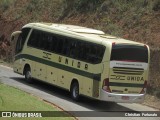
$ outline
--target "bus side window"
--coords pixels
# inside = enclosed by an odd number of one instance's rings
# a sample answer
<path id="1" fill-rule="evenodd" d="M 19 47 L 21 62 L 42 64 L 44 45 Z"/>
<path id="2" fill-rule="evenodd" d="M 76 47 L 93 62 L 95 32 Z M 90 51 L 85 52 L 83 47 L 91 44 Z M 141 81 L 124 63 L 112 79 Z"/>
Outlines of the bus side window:
<path id="1" fill-rule="evenodd" d="M 93 46 L 89 44 L 88 43 L 87 52 L 87 61 L 91 63 L 93 63 L 94 60 L 92 52 L 93 47 L 92 49 Z"/>
<path id="2" fill-rule="evenodd" d="M 39 48 L 43 50 L 47 50 L 46 45 L 47 47 L 47 36 L 45 32 L 40 31 L 38 36 L 37 37 L 39 38 L 37 38 L 39 41 Z"/>
<path id="3" fill-rule="evenodd" d="M 37 49 L 38 45 L 38 41 L 37 37 L 38 35 L 38 31 L 37 30 L 33 30 L 27 44 L 29 46 L 36 47 Z"/>
<path id="4" fill-rule="evenodd" d="M 61 54 L 62 54 L 63 47 L 64 41 L 62 37 L 58 36 L 57 39 L 58 37 L 57 41 L 58 39 L 57 43 L 58 42 L 56 47 L 56 51 L 54 52 Z"/>
<path id="5" fill-rule="evenodd" d="M 103 57 L 104 51 L 103 46 L 97 45 L 91 45 L 91 50 L 89 54 L 90 59 L 89 60 L 90 62 L 96 64 L 101 62 Z"/>
<path id="6" fill-rule="evenodd" d="M 58 38 L 54 35 L 52 35 L 52 39 L 53 47 L 52 45 L 51 50 L 52 52 L 56 52 L 56 48 L 58 45 Z"/>
<path id="7" fill-rule="evenodd" d="M 81 47 L 81 49 L 83 48 L 83 53 L 82 50 L 79 51 L 82 51 L 80 52 L 82 55 L 81 54 L 79 59 L 81 59 L 85 61 L 93 64 L 97 64 L 101 62 L 103 57 L 104 52 L 105 50 L 103 46 L 98 45 L 91 43 L 84 43 Z"/>
<path id="8" fill-rule="evenodd" d="M 30 31 L 30 28 L 23 28 L 22 31 L 22 46 L 23 46 L 25 42 Z"/>
<path id="9" fill-rule="evenodd" d="M 69 56 L 70 51 L 70 47 L 72 43 L 72 39 L 70 38 L 65 38 L 64 41 L 63 46 L 63 50 L 62 54 L 66 55 L 64 56 Z"/>
<path id="10" fill-rule="evenodd" d="M 17 55 L 20 51 L 21 53 L 22 45 L 22 34 L 20 34 L 17 41 L 16 46 L 16 50 L 15 51 Z"/>
<path id="11" fill-rule="evenodd" d="M 69 52 L 69 57 L 74 58 L 78 57 L 77 56 L 76 51 L 77 51 L 76 47 L 77 49 L 77 45 L 76 42 L 72 41 L 70 45 Z"/>
<path id="12" fill-rule="evenodd" d="M 83 42 L 78 42 L 77 45 L 78 53 L 76 54 L 78 54 L 77 58 L 81 60 L 85 60 L 85 46 Z"/>
<path id="13" fill-rule="evenodd" d="M 97 58 L 97 62 L 101 62 L 104 55 L 105 48 L 101 46 L 97 46 L 97 50 L 95 51 L 97 51 L 96 55 L 98 59 Z"/>
<path id="14" fill-rule="evenodd" d="M 22 51 L 24 45 L 27 38 L 28 34 L 30 30 L 30 28 L 23 28 L 22 31 L 23 32 L 19 35 L 16 46 L 16 54 L 17 54 Z"/>
<path id="15" fill-rule="evenodd" d="M 42 41 L 43 45 L 43 49 L 49 51 L 49 47 L 51 47 L 48 45 L 52 44 L 52 39 L 51 41 L 49 33 L 43 33 L 43 38 L 42 36 L 43 40 Z"/>
<path id="16" fill-rule="evenodd" d="M 47 37 L 47 46 L 46 46 L 48 51 L 52 51 L 53 47 L 53 38 L 51 34 L 48 34 Z"/>

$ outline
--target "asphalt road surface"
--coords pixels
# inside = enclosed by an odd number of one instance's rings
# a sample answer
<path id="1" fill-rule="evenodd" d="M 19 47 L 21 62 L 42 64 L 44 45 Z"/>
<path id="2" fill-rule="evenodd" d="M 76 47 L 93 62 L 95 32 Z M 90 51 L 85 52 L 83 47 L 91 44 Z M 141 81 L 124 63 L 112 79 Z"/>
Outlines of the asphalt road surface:
<path id="1" fill-rule="evenodd" d="M 0 65 L 0 82 L 17 88 L 29 93 L 53 104 L 58 106 L 64 110 L 69 112 L 74 115 L 80 120 L 160 120 L 160 118 L 158 117 L 120 117 L 121 113 L 121 111 L 124 115 L 128 113 L 133 113 L 140 114 L 144 113 L 141 111 L 158 111 L 156 109 L 139 104 L 134 103 L 130 104 L 126 103 L 116 103 L 104 102 L 90 99 L 83 97 L 85 98 L 82 97 L 80 102 L 74 102 L 70 97 L 70 93 L 66 91 L 56 87 L 39 81 L 35 81 L 33 84 L 29 84 L 25 82 L 24 77 L 13 72 L 14 71 L 10 68 Z M 105 112 L 97 112 L 100 111 L 108 111 L 107 113 Z M 117 112 L 114 111 L 119 111 Z M 127 111 L 125 112 L 122 111 Z M 99 116 L 104 116 L 102 117 Z"/>

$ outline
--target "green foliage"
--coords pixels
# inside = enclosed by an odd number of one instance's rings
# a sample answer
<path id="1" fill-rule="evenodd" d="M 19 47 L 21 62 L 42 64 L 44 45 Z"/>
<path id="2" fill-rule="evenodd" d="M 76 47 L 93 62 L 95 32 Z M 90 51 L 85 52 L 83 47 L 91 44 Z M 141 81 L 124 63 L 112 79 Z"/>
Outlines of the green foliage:
<path id="1" fill-rule="evenodd" d="M 26 12 L 30 14 L 31 16 L 30 21 L 28 22 L 36 21 L 40 21 L 45 18 L 48 19 L 52 19 L 52 18 L 56 19 L 57 18 L 62 14 L 62 12 L 64 5 L 62 4 L 66 4 L 64 2 L 64 0 L 30 0 L 24 9 L 24 12 Z"/>
<path id="2" fill-rule="evenodd" d="M 3 12 L 7 10 L 10 6 L 12 4 L 17 0 L 0 0 L 0 8 L 1 8 Z"/>
<path id="3" fill-rule="evenodd" d="M 134 10 L 138 10 L 148 5 L 148 2 L 144 2 L 147 0 L 115 0 L 109 1 L 107 0 L 104 2 L 108 2 L 108 7 L 114 8 L 118 11 L 116 12 L 126 12 L 126 11 L 134 9 Z"/>
<path id="4" fill-rule="evenodd" d="M 154 0 L 153 6 L 153 10 L 156 11 L 160 10 L 160 0 Z"/>
<path id="5" fill-rule="evenodd" d="M 98 6 L 99 6 L 105 1 L 103 0 L 77 0 L 75 3 L 75 9 L 78 11 L 82 12 L 86 12 L 94 10 L 96 10 Z"/>
<path id="6" fill-rule="evenodd" d="M 158 99 L 160 99 L 160 89 L 156 91 L 155 94 Z"/>
<path id="7" fill-rule="evenodd" d="M 109 34 L 116 36 L 121 36 L 122 34 L 122 30 L 117 24 L 111 23 L 107 25 L 106 28 L 106 32 Z"/>
<path id="8" fill-rule="evenodd" d="M 160 98 L 160 87 L 155 87 L 157 88 L 150 86 L 147 87 L 147 92 L 148 94 L 156 96 L 159 100 Z"/>
<path id="9" fill-rule="evenodd" d="M 43 9 L 45 6 L 45 0 L 30 0 L 30 1 L 26 9 L 28 10 L 26 11 L 33 12 L 37 12 L 38 11 L 43 10 Z"/>

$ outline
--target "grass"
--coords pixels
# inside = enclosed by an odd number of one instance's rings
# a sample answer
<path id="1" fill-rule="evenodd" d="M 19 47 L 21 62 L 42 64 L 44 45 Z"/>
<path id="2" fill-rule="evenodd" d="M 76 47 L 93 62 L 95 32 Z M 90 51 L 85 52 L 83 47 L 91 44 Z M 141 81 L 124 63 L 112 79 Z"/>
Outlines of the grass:
<path id="1" fill-rule="evenodd" d="M 20 90 L 0 83 L 0 111 L 38 111 L 61 111 L 57 108 L 46 103 L 40 99 L 39 99 Z M 69 116 L 64 113 L 62 112 L 57 112 L 61 115 L 59 116 L 67 116 L 69 117 L 58 117 L 50 118 L 52 117 L 36 118 L 30 118 L 30 120 L 48 120 L 52 119 L 53 120 L 64 120 L 62 119 L 69 120 L 73 120 L 74 118 Z M 7 120 L 13 119 L 17 120 L 17 118 L 7 118 Z M 26 118 L 18 118 L 21 119 L 28 119 Z M 3 120 L 3 118 L 0 119 Z M 4 120 L 6 120 L 5 117 Z M 55 113 L 56 115 L 56 112 Z"/>

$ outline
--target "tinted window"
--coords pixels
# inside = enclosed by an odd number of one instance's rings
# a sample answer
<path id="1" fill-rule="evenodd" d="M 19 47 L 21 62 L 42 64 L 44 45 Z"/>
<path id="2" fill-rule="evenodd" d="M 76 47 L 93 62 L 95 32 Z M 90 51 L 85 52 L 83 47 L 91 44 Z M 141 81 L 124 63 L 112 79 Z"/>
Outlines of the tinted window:
<path id="1" fill-rule="evenodd" d="M 39 41 L 39 37 L 40 33 L 36 30 L 33 30 L 27 44 L 29 46 L 38 47 L 39 46 L 38 41 Z"/>
<path id="2" fill-rule="evenodd" d="M 22 46 L 23 46 L 25 42 L 30 31 L 30 28 L 25 28 L 23 29 L 22 30 Z"/>
<path id="3" fill-rule="evenodd" d="M 111 60 L 115 60 L 126 61 L 144 62 L 148 63 L 148 51 L 147 47 L 143 46 L 127 45 L 119 44 L 121 45 L 113 45 L 112 50 L 111 56 Z"/>
<path id="4" fill-rule="evenodd" d="M 82 45 L 78 48 L 80 48 L 82 52 L 78 52 L 80 53 L 79 57 L 80 55 L 79 60 L 82 56 L 82 59 L 87 61 L 88 62 L 93 63 L 97 64 L 95 63 L 100 63 L 102 60 L 104 54 L 105 48 L 101 45 L 99 45 L 91 43 L 83 43 L 85 44 L 80 44 Z"/>
<path id="5" fill-rule="evenodd" d="M 55 52 L 59 54 L 62 54 L 63 50 L 62 52 L 63 49 L 65 40 L 61 37 L 57 37 L 57 44 Z"/>
<path id="6" fill-rule="evenodd" d="M 40 49 L 54 52 L 61 53 L 62 51 L 63 39 L 62 39 L 59 37 L 54 35 L 54 34 L 38 30 L 33 30 L 30 37 L 27 45 L 30 46 Z"/>
<path id="7" fill-rule="evenodd" d="M 57 52 L 56 51 L 59 41 L 58 39 L 59 37 L 55 35 L 52 35 L 52 44 L 54 45 L 51 45 L 51 49 L 49 49 L 53 52 Z"/>
<path id="8" fill-rule="evenodd" d="M 105 49 L 104 46 L 91 43 L 82 41 L 73 38 L 65 37 L 67 36 L 62 36 L 50 33 L 38 30 L 33 30 L 29 39 L 28 44 L 30 46 L 32 46 L 40 49 L 45 50 L 59 54 L 76 59 L 84 61 L 95 64 L 100 63 L 102 60 Z"/>
<path id="9" fill-rule="evenodd" d="M 105 48 L 104 46 L 95 44 L 82 41 L 76 40 L 78 41 L 74 40 L 70 45 L 70 51 L 69 56 L 73 58 L 77 59 L 91 63 L 96 64 L 101 62 L 104 54 Z"/>
<path id="10" fill-rule="evenodd" d="M 24 28 L 23 30 L 22 28 L 22 33 L 19 35 L 16 46 L 16 54 L 22 51 L 23 47 L 29 33 L 30 29 L 31 28 Z"/>
<path id="11" fill-rule="evenodd" d="M 75 40 L 76 41 L 72 40 L 71 39 L 71 43 L 69 45 L 68 52 L 68 56 L 72 58 L 77 58 L 78 54 L 77 53 L 78 49 L 77 45 L 77 41 Z"/>

